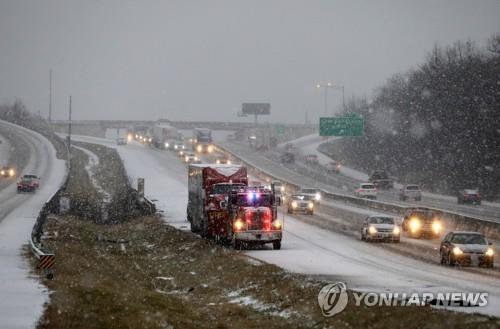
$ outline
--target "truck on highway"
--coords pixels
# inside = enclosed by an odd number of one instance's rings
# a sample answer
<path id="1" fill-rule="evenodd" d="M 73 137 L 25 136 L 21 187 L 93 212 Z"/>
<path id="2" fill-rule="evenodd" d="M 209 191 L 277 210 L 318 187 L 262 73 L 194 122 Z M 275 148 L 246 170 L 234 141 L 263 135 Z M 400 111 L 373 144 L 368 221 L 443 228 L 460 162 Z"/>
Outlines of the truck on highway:
<path id="1" fill-rule="evenodd" d="M 274 250 L 279 250 L 281 246 L 283 223 L 278 217 L 277 212 L 277 206 L 279 206 L 273 190 L 262 186 L 260 187 L 243 187 L 231 190 L 228 201 L 229 217 L 232 224 L 232 239 L 235 249 L 241 249 L 245 246 L 250 245 L 263 245 L 271 242 Z"/>
<path id="2" fill-rule="evenodd" d="M 193 133 L 193 150 L 200 153 L 211 153 L 215 150 L 214 149 L 211 130 L 207 128 L 194 128 Z"/>
<path id="3" fill-rule="evenodd" d="M 128 140 L 128 129 L 126 128 L 107 128 L 105 132 L 105 138 L 110 139 L 115 141 L 117 145 L 126 145 Z"/>
<path id="4" fill-rule="evenodd" d="M 167 124 L 157 124 L 152 127 L 151 132 L 152 137 L 154 146 L 161 149 L 171 148 L 174 144 L 178 137 L 178 133 L 177 128 Z"/>
<path id="5" fill-rule="evenodd" d="M 228 242 L 232 240 L 232 223 L 229 219 L 228 205 L 228 196 L 230 191 L 236 187 L 245 187 L 248 185 L 247 168 L 239 165 L 209 164 L 190 164 L 188 170 L 188 193 L 187 218 L 191 225 L 191 231 L 208 238 L 213 238 L 217 241 Z"/>

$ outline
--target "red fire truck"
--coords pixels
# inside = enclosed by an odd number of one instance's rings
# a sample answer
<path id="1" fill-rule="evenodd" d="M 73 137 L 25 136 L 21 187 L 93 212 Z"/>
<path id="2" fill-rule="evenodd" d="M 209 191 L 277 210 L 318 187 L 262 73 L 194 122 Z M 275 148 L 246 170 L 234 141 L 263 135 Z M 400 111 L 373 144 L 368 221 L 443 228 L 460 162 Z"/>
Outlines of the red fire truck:
<path id="1" fill-rule="evenodd" d="M 229 192 L 235 187 L 244 187 L 248 185 L 247 172 L 247 168 L 239 165 L 215 164 L 190 164 L 188 171 L 188 195 L 187 218 L 191 225 L 191 231 L 208 238 L 213 238 L 218 241 L 230 241 L 232 236 L 232 224 L 229 220 L 229 215 L 227 205 Z"/>
<path id="2" fill-rule="evenodd" d="M 277 208 L 279 201 L 275 196 L 273 190 L 263 187 L 243 187 L 239 188 L 233 188 L 229 195 L 228 202 L 229 217 L 232 224 L 233 233 L 232 238 L 233 243 L 236 249 L 241 249 L 243 246 L 251 244 L 260 244 L 273 243 L 273 249 L 277 250 L 281 248 L 282 232 L 283 222 L 277 217 Z"/>
<path id="3" fill-rule="evenodd" d="M 250 244 L 261 244 L 272 243 L 274 249 L 280 249 L 282 236 L 282 221 L 277 218 L 277 208 L 279 201 L 275 196 L 273 190 L 262 187 L 248 187 L 247 168 L 237 165 L 209 164 L 189 164 L 187 217 L 191 225 L 191 231 L 223 243 L 232 243 L 238 249 Z"/>

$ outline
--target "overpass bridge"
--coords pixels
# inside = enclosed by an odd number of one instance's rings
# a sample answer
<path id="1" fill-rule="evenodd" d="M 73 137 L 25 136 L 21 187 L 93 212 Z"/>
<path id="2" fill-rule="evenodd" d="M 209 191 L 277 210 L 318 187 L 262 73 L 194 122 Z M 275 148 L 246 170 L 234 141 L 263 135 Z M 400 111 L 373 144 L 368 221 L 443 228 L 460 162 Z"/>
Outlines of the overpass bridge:
<path id="1" fill-rule="evenodd" d="M 251 129 L 266 129 L 275 130 L 277 134 L 288 136 L 300 136 L 313 133 L 318 131 L 318 124 L 281 124 L 242 122 L 201 121 L 170 121 L 166 120 L 161 123 L 167 123 L 179 129 L 192 129 L 198 127 L 205 127 L 214 130 L 222 130 L 235 131 Z M 157 123 L 157 121 L 147 120 L 72 120 L 71 125 L 73 134 L 82 135 L 88 135 L 98 137 L 105 137 L 106 129 L 128 129 L 132 130 L 137 127 L 151 127 Z M 62 133 L 68 133 L 69 121 L 65 120 L 52 120 L 51 124 L 55 131 Z"/>

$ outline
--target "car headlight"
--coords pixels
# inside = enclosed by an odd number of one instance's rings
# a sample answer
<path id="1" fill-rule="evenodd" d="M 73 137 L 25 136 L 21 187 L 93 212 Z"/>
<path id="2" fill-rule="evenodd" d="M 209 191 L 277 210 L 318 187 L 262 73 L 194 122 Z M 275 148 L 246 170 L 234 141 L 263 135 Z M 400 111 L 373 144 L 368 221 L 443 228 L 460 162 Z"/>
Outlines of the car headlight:
<path id="1" fill-rule="evenodd" d="M 308 204 L 308 208 L 311 209 L 315 208 L 314 207 L 314 203 L 313 202 L 309 202 Z"/>
<path id="2" fill-rule="evenodd" d="M 488 248 L 485 253 L 486 256 L 490 257 L 494 255 L 494 250 L 492 248 Z"/>
<path id="3" fill-rule="evenodd" d="M 441 232 L 442 228 L 442 226 L 440 222 L 438 221 L 434 221 L 432 224 L 432 228 L 433 232 L 437 234 Z"/>
<path id="4" fill-rule="evenodd" d="M 198 145 L 196 149 L 198 152 L 202 152 L 202 148 L 203 149 L 201 145 Z"/>
<path id="5" fill-rule="evenodd" d="M 178 153 L 182 156 L 185 154 L 183 153 L 185 152 L 181 151 Z"/>
<path id="6" fill-rule="evenodd" d="M 214 149 L 212 145 L 209 145 L 207 149 L 208 152 L 211 153 L 212 153 Z"/>
<path id="7" fill-rule="evenodd" d="M 194 159 L 194 161 L 198 161 L 198 157 L 195 156 Z"/>
<path id="8" fill-rule="evenodd" d="M 318 201 L 321 199 L 321 195 L 319 192 L 315 194 L 315 200 Z"/>
<path id="9" fill-rule="evenodd" d="M 165 147 L 168 148 L 169 147 L 169 143 L 165 143 Z"/>
<path id="10" fill-rule="evenodd" d="M 410 228 L 411 232 L 415 232 L 419 230 L 420 230 L 421 225 L 420 221 L 416 218 L 414 218 L 410 220 Z"/>
<path id="11" fill-rule="evenodd" d="M 15 175 L 15 171 L 12 169 L 10 169 L 9 172 L 9 176 L 13 177 Z"/>
<path id="12" fill-rule="evenodd" d="M 186 163 L 187 162 L 189 161 L 189 157 L 187 155 L 185 158 Z"/>
<path id="13" fill-rule="evenodd" d="M 231 164 L 231 161 L 229 160 L 228 159 L 226 163 L 229 165 Z"/>
<path id="14" fill-rule="evenodd" d="M 297 208 L 298 207 L 298 203 L 295 201 L 294 200 L 291 204 L 292 208 Z"/>
<path id="15" fill-rule="evenodd" d="M 400 233 L 400 228 L 397 226 L 396 225 L 393 229 L 393 234 L 395 235 L 399 235 Z"/>
<path id="16" fill-rule="evenodd" d="M 220 160 L 218 158 L 216 161 L 216 164 L 220 164 Z"/>
<path id="17" fill-rule="evenodd" d="M 185 145 L 182 145 L 182 149 L 185 149 Z"/>
<path id="18" fill-rule="evenodd" d="M 281 229 L 282 225 L 280 220 L 275 220 L 274 222 L 273 220 L 272 226 L 277 229 Z"/>
<path id="19" fill-rule="evenodd" d="M 368 229 L 369 234 L 375 234 L 377 233 L 377 229 L 373 226 L 370 226 Z"/>
<path id="20" fill-rule="evenodd" d="M 177 150 L 178 149 L 178 145 L 174 145 L 174 150 Z"/>
<path id="21" fill-rule="evenodd" d="M 280 189 L 283 194 L 285 191 L 285 187 L 283 186 L 281 186 Z"/>
<path id="22" fill-rule="evenodd" d="M 456 256 L 464 254 L 463 253 L 463 251 L 458 247 L 454 247 L 453 250 L 453 252 Z"/>
<path id="23" fill-rule="evenodd" d="M 3 170 L 1 170 L 0 173 L 1 175 L 5 175 L 5 171 Z"/>
<path id="24" fill-rule="evenodd" d="M 235 231 L 239 231 L 243 229 L 244 228 L 244 224 L 242 220 L 238 219 L 234 222 L 234 227 Z"/>

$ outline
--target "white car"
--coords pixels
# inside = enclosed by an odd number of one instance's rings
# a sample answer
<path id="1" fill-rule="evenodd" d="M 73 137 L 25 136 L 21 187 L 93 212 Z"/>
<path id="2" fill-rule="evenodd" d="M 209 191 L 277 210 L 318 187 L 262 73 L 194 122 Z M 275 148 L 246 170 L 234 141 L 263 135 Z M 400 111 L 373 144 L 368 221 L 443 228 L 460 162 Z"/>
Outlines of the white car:
<path id="1" fill-rule="evenodd" d="M 184 156 L 184 162 L 187 163 L 201 163 L 201 162 L 200 158 L 193 153 L 191 152 L 186 152 Z"/>
<path id="2" fill-rule="evenodd" d="M 326 164 L 326 170 L 331 173 L 340 173 L 340 169 L 341 167 L 340 163 L 339 163 L 335 161 L 331 161 Z"/>
<path id="3" fill-rule="evenodd" d="M 317 188 L 302 188 L 296 193 L 306 197 L 306 199 L 308 199 L 312 200 L 316 203 L 319 204 L 322 197 L 321 190 Z"/>
<path id="4" fill-rule="evenodd" d="M 418 185 L 413 184 L 409 184 L 403 186 L 400 192 L 400 201 L 405 201 L 409 199 L 413 199 L 416 201 L 421 201 L 422 196 L 421 191 Z"/>
<path id="5" fill-rule="evenodd" d="M 394 218 L 390 216 L 380 215 L 372 215 L 365 218 L 361 231 L 361 239 L 364 241 L 380 240 L 384 240 L 398 243 L 400 240 L 401 232 L 401 228 L 397 224 Z"/>
<path id="6" fill-rule="evenodd" d="M 355 190 L 354 194 L 356 197 L 363 198 L 376 199 L 377 197 L 377 190 L 376 186 L 372 183 L 361 183 L 359 187 Z"/>

